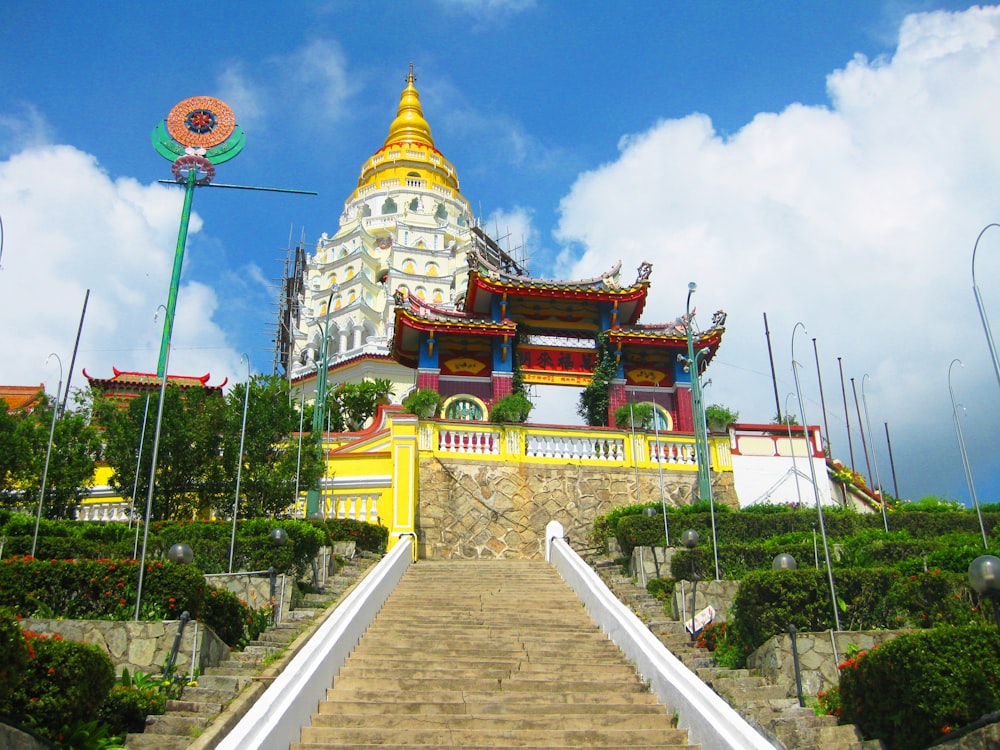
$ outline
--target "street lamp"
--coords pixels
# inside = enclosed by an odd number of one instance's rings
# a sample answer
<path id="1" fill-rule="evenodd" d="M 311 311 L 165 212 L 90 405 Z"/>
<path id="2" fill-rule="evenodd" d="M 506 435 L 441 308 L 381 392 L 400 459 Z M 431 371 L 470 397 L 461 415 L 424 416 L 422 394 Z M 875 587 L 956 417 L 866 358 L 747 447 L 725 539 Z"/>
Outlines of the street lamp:
<path id="1" fill-rule="evenodd" d="M 54 430 L 59 411 L 59 395 L 62 389 L 63 370 L 61 360 L 57 354 L 51 353 L 46 360 L 46 365 L 51 358 L 55 357 L 59 365 L 60 375 L 55 399 L 52 408 L 52 416 L 41 485 L 32 545 L 31 556 L 35 556 L 44 496 L 46 487 L 48 471 L 54 435 Z"/>
<path id="2" fill-rule="evenodd" d="M 814 462 L 812 458 L 811 441 L 809 437 L 809 431 L 798 371 L 799 364 L 795 358 L 794 344 L 796 331 L 801 326 L 804 333 L 808 333 L 803 322 L 797 322 L 793 328 L 791 340 L 791 348 L 792 366 L 803 431 L 809 448 L 807 452 L 807 461 L 810 471 L 822 539 L 823 543 L 835 625 L 838 632 L 840 628 L 839 613 L 831 560 L 825 525 Z"/>
<path id="3" fill-rule="evenodd" d="M 695 562 L 693 554 L 690 554 L 691 568 L 692 591 L 690 640 L 694 641 L 696 637 L 696 625 L 695 621 L 696 603 L 696 590 L 698 577 L 695 571 Z M 697 531 L 689 529 L 682 533 L 681 539 L 682 545 L 689 550 L 689 553 L 693 552 L 693 549 L 699 544 L 699 535 Z"/>
<path id="4" fill-rule="evenodd" d="M 985 549 L 989 548 L 983 520 L 974 482 L 958 411 L 958 407 L 956 403 L 951 381 L 952 367 L 957 363 L 964 368 L 964 364 L 957 358 L 950 363 L 948 370 L 948 384 L 953 412 L 953 420 L 955 427 L 964 470 L 970 493 L 976 509 Z"/>
<path id="5" fill-rule="evenodd" d="M 246 385 L 240 437 L 239 457 L 238 461 L 233 513 L 228 573 L 232 573 L 234 557 L 236 528 L 243 457 L 247 417 L 251 380 L 250 362 L 249 355 L 244 353 L 240 360 L 246 359 L 247 364 L 248 378 Z"/>
<path id="6" fill-rule="evenodd" d="M 875 449 L 873 434 L 871 428 L 865 388 L 865 380 L 870 377 L 866 372 L 862 379 L 862 398 L 865 414 L 865 420 L 868 428 L 868 432 L 872 442 L 872 457 L 874 468 L 876 484 L 880 501 L 885 531 L 889 531 L 887 519 L 887 514 L 885 496 L 884 490 L 881 484 L 877 461 L 877 452 Z"/>
<path id="7" fill-rule="evenodd" d="M 703 407 L 698 364 L 695 354 L 693 332 L 693 323 L 690 308 L 691 295 L 697 290 L 697 284 L 689 281 L 686 302 L 686 310 L 685 323 L 687 347 L 687 365 L 690 369 L 693 419 L 697 466 L 698 488 L 699 500 L 709 499 L 710 493 L 710 477 L 709 473 L 707 441 L 705 433 Z"/>
<path id="8" fill-rule="evenodd" d="M 1000 559 L 992 555 L 982 555 L 973 560 L 969 568 L 968 575 L 970 584 L 975 591 L 991 601 L 995 620 L 1000 629 L 1000 612 L 997 607 L 996 596 L 1000 589 Z"/>
<path id="9" fill-rule="evenodd" d="M 339 283 L 331 286 L 325 310 L 322 341 L 320 347 L 319 358 L 317 362 L 317 376 L 312 429 L 314 435 L 319 434 L 321 447 L 323 440 L 322 436 L 326 421 L 326 405 L 328 370 L 329 366 L 328 357 L 330 316 L 333 297 L 339 290 Z M 321 493 L 318 479 L 317 486 L 308 491 L 306 514 L 310 518 L 318 508 Z"/>
<path id="10" fill-rule="evenodd" d="M 720 580 L 720 573 L 717 548 L 717 536 L 714 509 L 714 499 L 712 494 L 710 476 L 710 454 L 707 439 L 707 427 L 700 378 L 700 367 L 699 358 L 705 357 L 711 352 L 711 348 L 704 348 L 696 354 L 694 348 L 693 320 L 690 304 L 692 295 L 697 289 L 696 282 L 689 282 L 686 301 L 685 324 L 687 349 L 687 358 L 680 357 L 689 369 L 692 398 L 692 419 L 694 427 L 698 490 L 699 500 L 709 500 L 713 542 L 713 554 L 716 580 Z"/>
<path id="11" fill-rule="evenodd" d="M 987 230 L 992 227 L 1000 228 L 1000 224 L 994 223 L 989 224 L 981 231 L 976 240 L 972 256 L 972 271 L 973 289 L 976 302 L 980 315 L 994 367 L 996 376 L 1000 385 L 1000 359 L 999 359 L 980 292 L 977 285 L 975 275 L 975 259 L 978 246 L 980 240 Z"/>
<path id="12" fill-rule="evenodd" d="M 190 546 L 184 543 L 176 543 L 169 548 L 167 555 L 168 561 L 178 564 L 190 564 L 193 560 L 193 552 Z"/>
<path id="13" fill-rule="evenodd" d="M 772 570 L 776 571 L 791 570 L 796 570 L 798 564 L 796 560 L 792 555 L 785 553 L 780 553 L 772 560 Z"/>

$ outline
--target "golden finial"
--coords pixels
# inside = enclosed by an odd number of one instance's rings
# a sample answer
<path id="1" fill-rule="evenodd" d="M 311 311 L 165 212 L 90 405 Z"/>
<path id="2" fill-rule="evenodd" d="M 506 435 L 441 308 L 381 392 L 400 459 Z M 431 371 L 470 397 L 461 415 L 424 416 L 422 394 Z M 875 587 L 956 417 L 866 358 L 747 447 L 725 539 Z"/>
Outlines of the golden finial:
<path id="1" fill-rule="evenodd" d="M 416 77 L 413 71 L 413 66 L 411 62 L 406 84 L 402 93 L 396 117 L 390 126 L 389 133 L 385 141 L 385 145 L 395 142 L 418 142 L 434 147 L 430 127 L 423 115 L 418 93 L 414 85 Z"/>

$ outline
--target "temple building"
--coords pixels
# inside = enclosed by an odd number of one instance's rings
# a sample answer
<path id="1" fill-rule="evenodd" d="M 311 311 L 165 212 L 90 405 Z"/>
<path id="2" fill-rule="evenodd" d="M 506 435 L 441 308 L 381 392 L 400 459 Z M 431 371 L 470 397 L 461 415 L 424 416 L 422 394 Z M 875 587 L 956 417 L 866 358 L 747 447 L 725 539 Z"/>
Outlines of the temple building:
<path id="1" fill-rule="evenodd" d="M 292 304 L 281 355 L 294 390 L 306 400 L 335 383 L 384 378 L 393 384 L 392 402 L 399 403 L 416 387 L 435 388 L 445 399 L 443 417 L 486 420 L 491 404 L 511 392 L 516 373 L 524 384 L 586 385 L 592 378 L 600 344 L 607 347 L 615 359 L 616 376 L 610 384 L 609 423 L 614 410 L 627 403 L 653 403 L 659 429 L 693 432 L 689 367 L 680 361 L 687 352 L 688 321 L 683 318 L 662 326 L 638 323 L 648 292 L 651 267 L 644 263 L 634 284 L 621 285 L 619 266 L 594 279 L 578 281 L 545 280 L 532 277 L 477 226 L 468 200 L 461 194 L 456 168 L 438 151 L 423 112 L 411 67 L 397 110 L 382 146 L 362 165 L 358 183 L 346 200 L 335 235 L 322 234 L 314 252 L 298 257 Z M 700 370 L 712 359 L 722 336 L 725 315 L 719 315 L 709 330 L 693 336 Z"/>
<path id="2" fill-rule="evenodd" d="M 329 384 L 385 377 L 393 383 L 393 403 L 399 403 L 415 384 L 414 372 L 391 358 L 394 320 L 390 303 L 397 291 L 439 306 L 452 306 L 463 294 L 467 276 L 466 253 L 475 248 L 501 266 L 523 271 L 478 228 L 468 200 L 461 193 L 456 169 L 435 146 L 430 128 L 423 114 L 412 66 L 384 144 L 362 165 L 357 185 L 346 200 L 335 235 L 322 234 L 313 254 L 305 254 L 299 283 L 291 285 L 297 298 L 290 305 L 289 336 L 282 348 L 285 367 L 295 391 L 304 391 L 307 401 L 316 392 L 317 374 L 325 362 Z"/>

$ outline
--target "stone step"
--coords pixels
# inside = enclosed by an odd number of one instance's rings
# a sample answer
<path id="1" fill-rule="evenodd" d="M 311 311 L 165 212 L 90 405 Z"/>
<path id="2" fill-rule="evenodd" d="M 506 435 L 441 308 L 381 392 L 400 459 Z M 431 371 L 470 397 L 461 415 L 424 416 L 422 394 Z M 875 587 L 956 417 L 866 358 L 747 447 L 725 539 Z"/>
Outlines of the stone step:
<path id="1" fill-rule="evenodd" d="M 157 716 L 147 717 L 146 726 L 144 734 L 149 735 L 155 734 L 160 735 L 177 735 L 192 738 L 198 735 L 203 728 L 209 725 L 214 717 L 207 715 L 190 714 L 181 712 L 172 712 Z"/>
<path id="2" fill-rule="evenodd" d="M 473 562 L 421 562 L 408 570 L 342 670 L 295 748 L 321 747 L 512 747 L 525 748 L 614 747 L 687 747 L 687 733 L 672 726 L 672 718 L 609 639 L 595 625 L 573 593 L 549 566 L 537 563 L 497 561 Z"/>
<path id="3" fill-rule="evenodd" d="M 577 696 L 574 702 L 552 702 L 553 696 L 529 700 L 524 696 L 514 696 L 502 702 L 494 701 L 495 693 L 475 695 L 471 693 L 457 694 L 436 692 L 417 697 L 409 696 L 388 696 L 376 690 L 369 691 L 367 699 L 356 699 L 352 696 L 335 693 L 331 688 L 325 701 L 319 703 L 319 713 L 331 713 L 342 716 L 363 716 L 380 715 L 379 721 L 387 720 L 390 712 L 396 715 L 464 715 L 471 712 L 481 715 L 535 715 L 559 716 L 568 719 L 582 715 L 601 715 L 610 714 L 621 716 L 663 715 L 666 711 L 651 694 L 627 694 L 597 701 L 591 696 Z"/>
<path id="4" fill-rule="evenodd" d="M 471 743 L 486 747 L 522 747 L 528 745 L 546 747 L 557 745 L 572 747 L 613 748 L 620 750 L 631 746 L 636 739 L 663 749 L 690 748 L 686 741 L 687 730 L 667 729 L 634 731 L 630 730 L 579 730 L 565 728 L 544 730 L 480 730 L 452 731 L 446 728 L 438 730 L 410 727 L 399 729 L 386 729 L 382 727 L 343 729 L 310 726 L 302 728 L 301 743 L 292 743 L 292 749 L 317 745 L 356 747 L 360 744 L 383 745 L 387 743 L 439 748 L 446 747 L 466 747 Z"/>
<path id="5" fill-rule="evenodd" d="M 530 716 L 506 714 L 448 714 L 424 715 L 419 718 L 419 726 L 426 729 L 443 730 L 484 730 L 490 732 L 506 731 L 547 730 L 564 727 L 570 723 L 574 731 L 595 731 L 612 729 L 659 730 L 664 727 L 662 706 L 661 711 L 655 714 L 623 715 L 616 713 L 574 715 L 568 723 L 566 714 L 549 715 L 543 712 L 533 712 Z M 372 723 L 371 714 L 326 713 L 314 714 L 311 721 L 313 727 L 348 728 L 370 728 Z M 382 717 L 378 723 L 379 729 L 414 728 L 416 724 L 412 715 Z"/>
<path id="6" fill-rule="evenodd" d="M 185 736 L 139 733 L 127 733 L 124 744 L 128 750 L 178 750 L 186 747 L 192 740 L 192 736 Z"/>

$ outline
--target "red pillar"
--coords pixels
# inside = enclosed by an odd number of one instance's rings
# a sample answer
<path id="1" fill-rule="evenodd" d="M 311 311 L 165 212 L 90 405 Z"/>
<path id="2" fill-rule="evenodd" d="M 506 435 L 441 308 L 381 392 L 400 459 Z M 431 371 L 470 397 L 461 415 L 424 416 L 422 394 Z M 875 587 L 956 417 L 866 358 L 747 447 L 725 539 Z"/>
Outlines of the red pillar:
<path id="1" fill-rule="evenodd" d="M 493 372 L 492 377 L 492 397 L 494 405 L 500 399 L 512 393 L 512 384 L 513 378 L 512 373 L 500 372 Z"/>
<path id="2" fill-rule="evenodd" d="M 622 378 L 610 381 L 609 390 L 608 425 L 615 426 L 615 412 L 627 403 L 627 396 L 625 386 L 625 382 Z"/>
<path id="3" fill-rule="evenodd" d="M 439 379 L 440 369 L 419 369 L 417 377 L 417 389 L 423 389 L 425 388 L 439 391 Z"/>
<path id="4" fill-rule="evenodd" d="M 694 432 L 693 414 L 692 405 L 692 396 L 690 387 L 679 387 L 676 389 L 677 407 L 677 430 L 681 432 Z"/>

